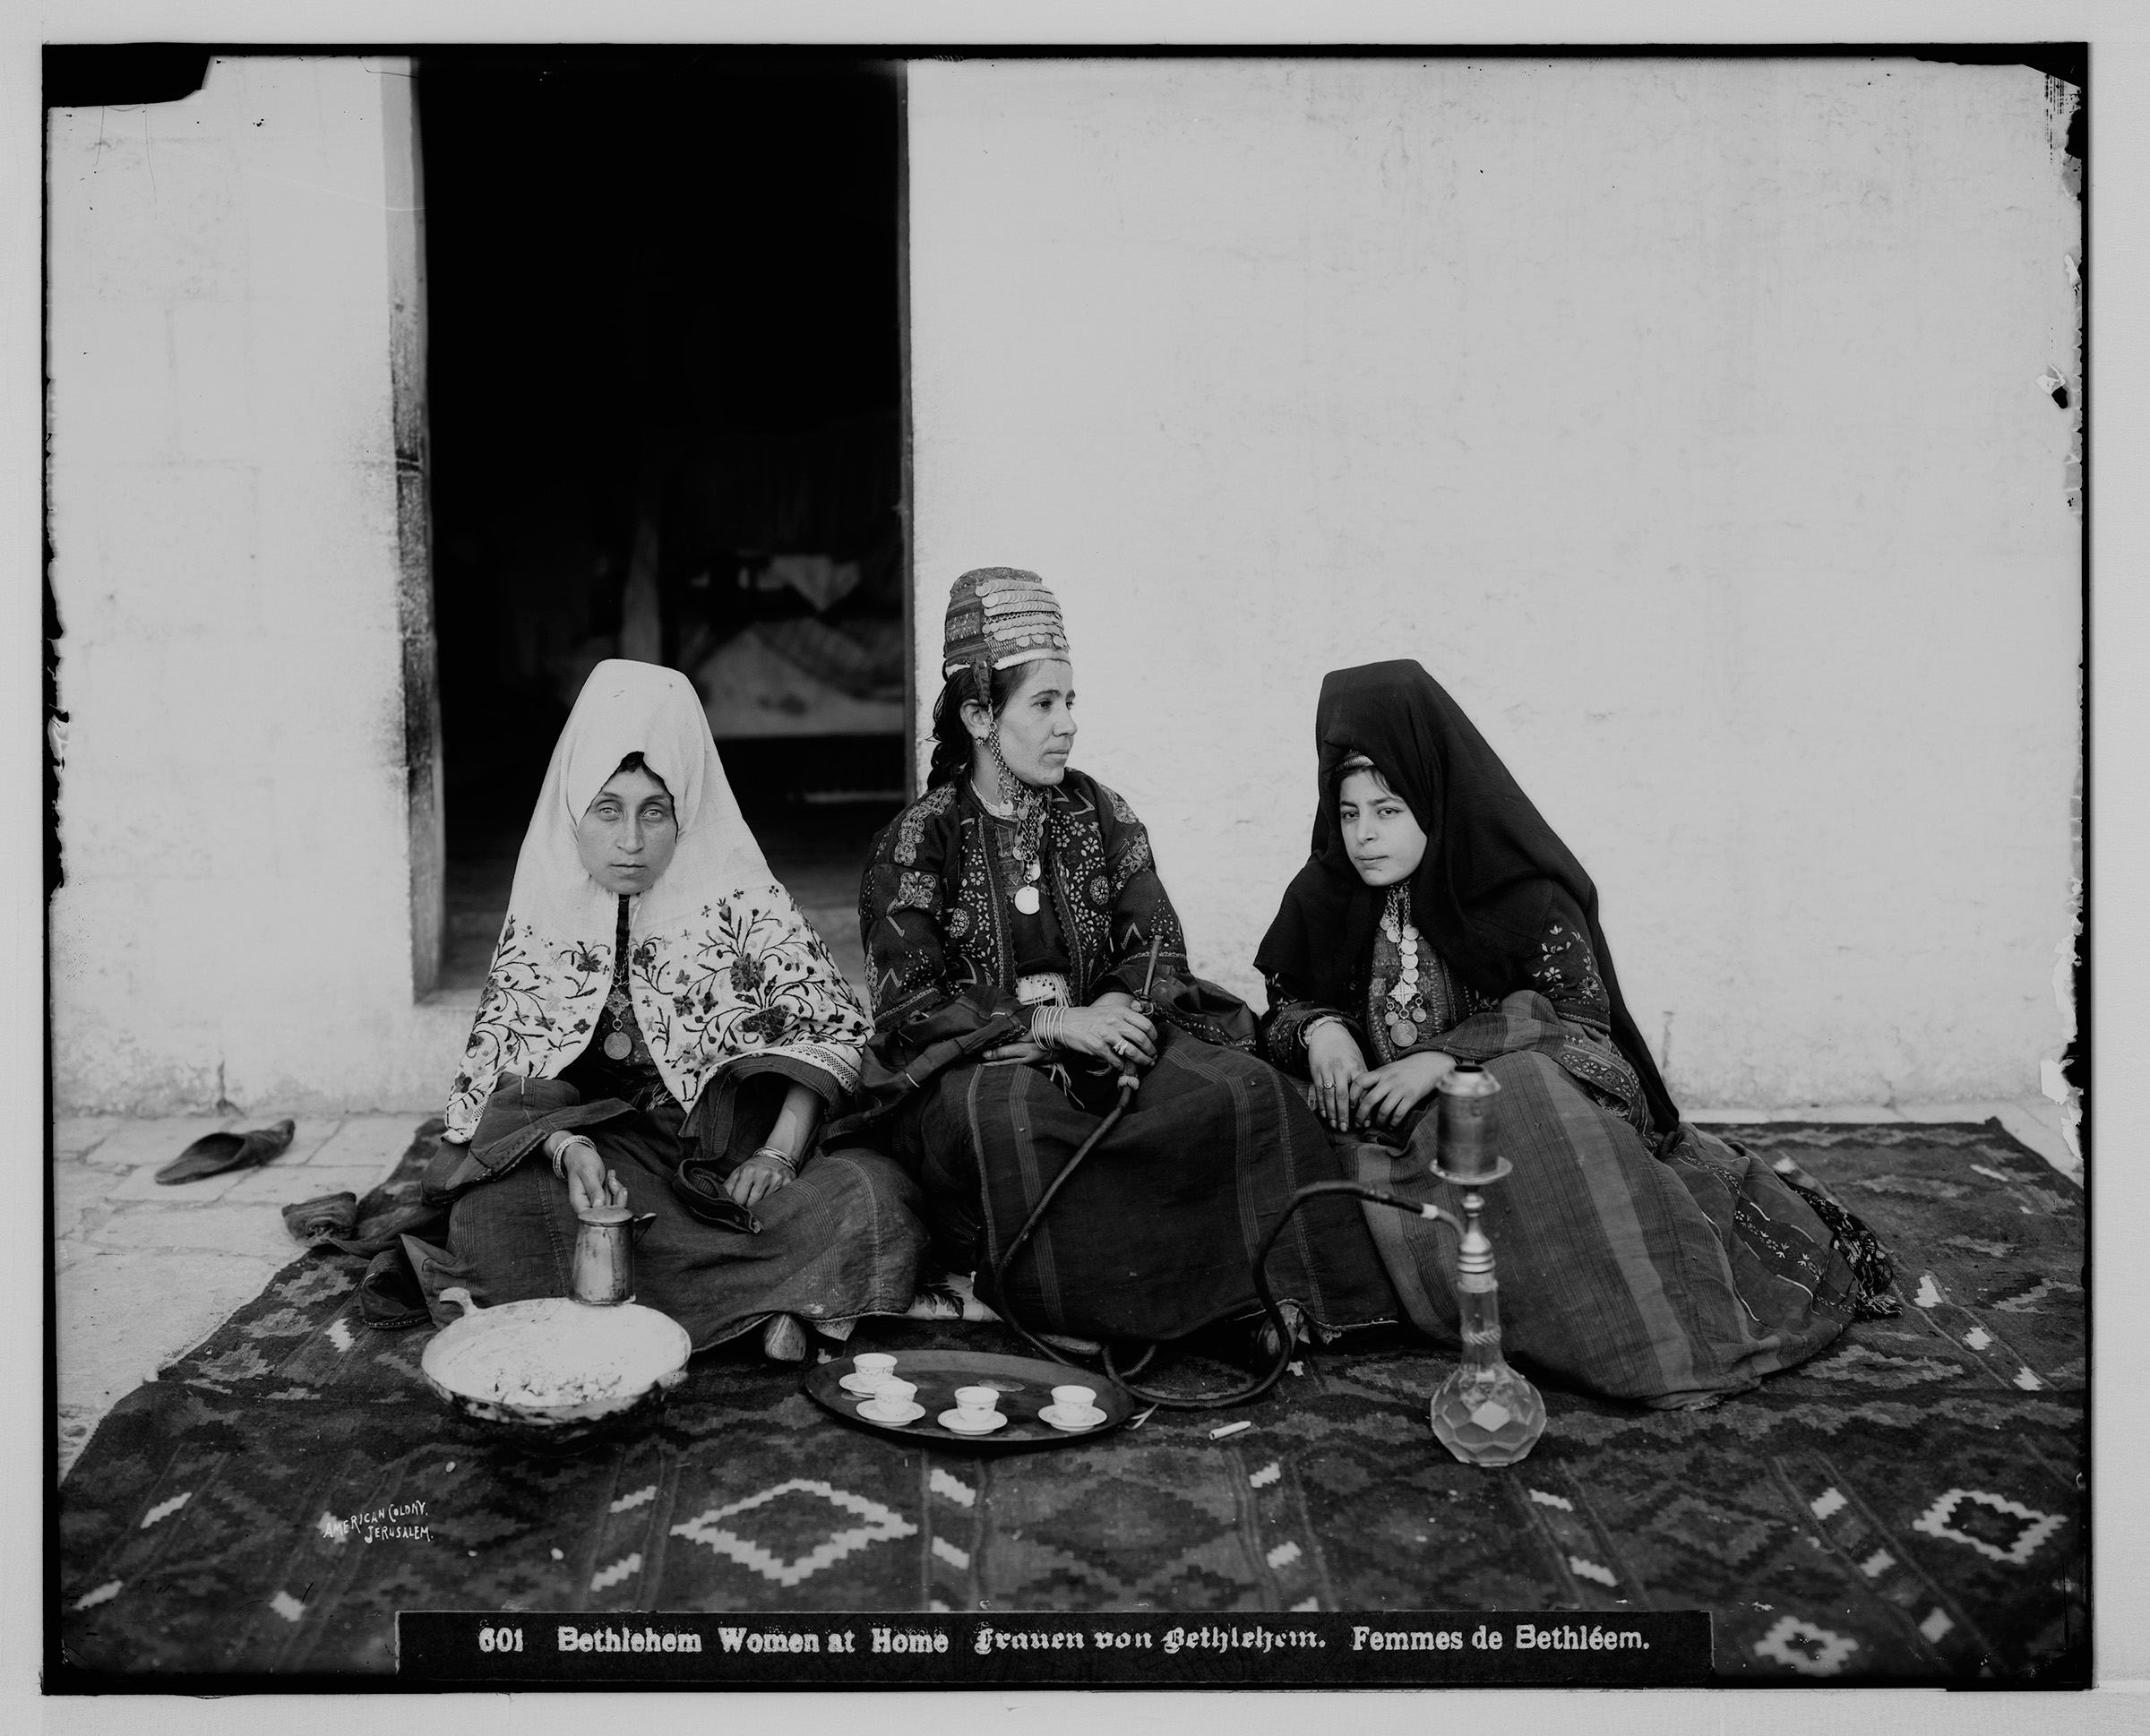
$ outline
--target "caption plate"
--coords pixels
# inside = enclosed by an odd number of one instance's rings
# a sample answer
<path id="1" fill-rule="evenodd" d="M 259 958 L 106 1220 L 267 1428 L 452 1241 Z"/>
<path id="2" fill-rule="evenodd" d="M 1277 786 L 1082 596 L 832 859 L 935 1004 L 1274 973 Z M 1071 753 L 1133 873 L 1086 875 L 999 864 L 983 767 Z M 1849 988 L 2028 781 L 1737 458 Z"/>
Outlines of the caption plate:
<path id="1" fill-rule="evenodd" d="M 1509 1683 L 1589 1686 L 1701 1684 L 1710 1678 L 1710 1625 L 1707 1611 L 1490 1613 L 1391 1611 L 1374 1613 L 1053 1615 L 882 1614 L 746 1617 L 694 1612 L 590 1614 L 401 1612 L 398 1619 L 400 1676 L 408 1682 L 486 1684 L 555 1682 L 833 1689 L 845 1687 L 1308 1685 L 1328 1687 Z"/>

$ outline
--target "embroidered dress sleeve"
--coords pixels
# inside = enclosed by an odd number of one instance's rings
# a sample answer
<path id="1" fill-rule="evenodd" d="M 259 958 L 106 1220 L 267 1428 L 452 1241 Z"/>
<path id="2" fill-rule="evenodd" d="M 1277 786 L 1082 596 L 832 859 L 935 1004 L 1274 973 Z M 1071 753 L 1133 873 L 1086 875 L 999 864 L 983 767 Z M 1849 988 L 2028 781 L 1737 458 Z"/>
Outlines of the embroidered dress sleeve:
<path id="1" fill-rule="evenodd" d="M 1299 995 L 1281 975 L 1273 974 L 1267 977 L 1268 1009 L 1261 1022 L 1261 1053 L 1273 1064 L 1297 1079 L 1312 1076 L 1305 1039 L 1316 1023 L 1325 1018 L 1338 1019 L 1364 1054 L 1368 1052 L 1365 1034 L 1359 1023 L 1339 1010 L 1326 1007 Z"/>
<path id="2" fill-rule="evenodd" d="M 1147 829 L 1123 798 L 1105 786 L 1084 777 L 1096 820 L 1096 846 L 1102 862 L 1088 870 L 1088 885 L 1071 891 L 1104 907 L 1102 967 L 1093 973 L 1085 1000 L 1114 991 L 1140 995 L 1148 980 L 1150 999 L 1159 1016 L 1174 1027 L 1208 1044 L 1254 1053 L 1259 1052 L 1259 1024 L 1251 1008 L 1226 989 L 1194 975 L 1189 965 L 1182 926 L 1157 872 Z M 1149 952 L 1153 939 L 1159 942 L 1154 979 L 1149 975 Z"/>
<path id="3" fill-rule="evenodd" d="M 976 913 L 947 894 L 961 845 L 961 824 L 954 791 L 946 786 L 928 793 L 876 837 L 862 879 L 859 924 L 871 984 L 873 1048 L 895 1066 L 932 1044 L 978 1029 L 999 1014 L 1014 1018 L 1028 1030 L 1031 1010 L 1019 1007 L 1010 989 L 985 975 L 956 941 L 979 920 Z"/>
<path id="4" fill-rule="evenodd" d="M 1135 995 L 1142 991 L 1152 939 L 1161 937 L 1156 981 L 1162 983 L 1189 975 L 1183 929 L 1157 872 L 1147 829 L 1121 795 L 1093 779 L 1104 864 L 1094 871 L 1093 884 L 1076 890 L 1108 906 L 1107 955 L 1090 995 L 1116 990 Z"/>
<path id="5" fill-rule="evenodd" d="M 1545 919 L 1529 985 L 1544 994 L 1563 1018 L 1582 1024 L 1602 1033 L 1610 1028 L 1611 1002 L 1590 944 L 1588 930 L 1578 915 L 1562 905 L 1557 901 Z"/>

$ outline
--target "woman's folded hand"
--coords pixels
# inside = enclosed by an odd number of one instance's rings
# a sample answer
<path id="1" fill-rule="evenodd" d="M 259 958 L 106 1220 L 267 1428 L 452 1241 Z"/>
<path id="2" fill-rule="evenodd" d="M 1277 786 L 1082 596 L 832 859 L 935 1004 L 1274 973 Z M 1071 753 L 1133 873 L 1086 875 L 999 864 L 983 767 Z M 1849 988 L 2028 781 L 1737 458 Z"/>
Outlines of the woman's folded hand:
<path id="1" fill-rule="evenodd" d="M 1432 1093 L 1440 1079 L 1455 1068 L 1455 1059 L 1444 1053 L 1428 1051 L 1413 1053 L 1363 1074 L 1354 1082 L 1351 1095 L 1354 1117 L 1361 1125 L 1385 1129 L 1393 1128 Z"/>
<path id="2" fill-rule="evenodd" d="M 1355 1040 L 1343 1022 L 1333 1019 L 1319 1025 L 1307 1035 L 1306 1041 L 1313 1106 L 1325 1123 L 1339 1132 L 1347 1129 L 1351 1123 L 1355 1082 L 1365 1075 L 1364 1059 Z"/>

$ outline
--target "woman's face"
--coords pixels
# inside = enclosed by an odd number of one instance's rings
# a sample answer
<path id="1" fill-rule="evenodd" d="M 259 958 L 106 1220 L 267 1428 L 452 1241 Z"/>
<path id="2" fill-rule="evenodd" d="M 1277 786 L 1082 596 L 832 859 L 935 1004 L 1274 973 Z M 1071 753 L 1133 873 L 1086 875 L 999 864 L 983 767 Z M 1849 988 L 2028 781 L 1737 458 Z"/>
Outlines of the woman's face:
<path id="1" fill-rule="evenodd" d="M 1338 821 L 1340 832 L 1354 868 L 1365 884 L 1385 888 L 1408 879 L 1421 864 L 1428 840 L 1406 804 L 1364 770 L 1346 776 L 1340 788 Z"/>
<path id="2" fill-rule="evenodd" d="M 644 893 L 661 877 L 673 857 L 679 839 L 673 799 L 663 783 L 643 768 L 617 772 L 594 798 L 575 829 L 579 856 L 587 872 L 608 892 L 617 896 Z"/>
<path id="3" fill-rule="evenodd" d="M 1072 710 L 1075 697 L 1071 663 L 1063 660 L 1042 660 L 1024 666 L 1021 677 L 995 725 L 980 706 L 966 705 L 966 720 L 975 740 L 981 740 L 987 726 L 997 727 L 1002 753 L 1017 778 L 1032 786 L 1055 786 L 1062 781 L 1077 727 Z"/>

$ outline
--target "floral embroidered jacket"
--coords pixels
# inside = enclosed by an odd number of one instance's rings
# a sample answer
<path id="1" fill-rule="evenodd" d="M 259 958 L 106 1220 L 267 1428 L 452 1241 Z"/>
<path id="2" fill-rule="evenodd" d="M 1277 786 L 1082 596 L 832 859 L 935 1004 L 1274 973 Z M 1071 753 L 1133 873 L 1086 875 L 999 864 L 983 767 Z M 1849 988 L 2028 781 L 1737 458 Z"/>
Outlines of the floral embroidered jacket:
<path id="1" fill-rule="evenodd" d="M 1027 1031 L 1033 1010 L 1018 1003 L 1007 910 L 1012 892 L 988 829 L 992 823 L 967 787 L 950 784 L 930 791 L 876 836 L 862 881 L 860 923 L 872 985 L 874 1053 L 886 1068 L 903 1068 L 933 1044 L 970 1036 L 998 1017 Z M 1142 992 L 1152 939 L 1160 942 L 1152 996 L 1164 1018 L 1205 1041 L 1251 1050 L 1252 1016 L 1240 1003 L 1189 975 L 1182 928 L 1157 871 L 1147 830 L 1122 796 L 1072 769 L 1048 796 L 1040 886 L 1052 899 L 1075 1005 L 1086 1005 L 1107 991 Z"/>
<path id="2" fill-rule="evenodd" d="M 863 1008 L 825 947 L 781 885 L 735 889 L 660 933 L 641 933 L 631 940 L 627 976 L 635 1024 L 671 1094 L 691 1112 L 712 1075 L 727 1063 L 748 1055 L 778 1060 L 834 1103 L 856 1086 L 861 1050 L 870 1033 Z M 450 1141 L 468 1139 L 497 1079 L 505 1072 L 549 1079 L 562 1073 L 590 1044 L 612 984 L 615 948 L 605 943 L 554 941 L 510 913 L 444 1115 Z"/>

